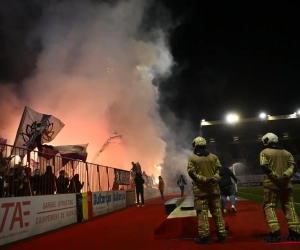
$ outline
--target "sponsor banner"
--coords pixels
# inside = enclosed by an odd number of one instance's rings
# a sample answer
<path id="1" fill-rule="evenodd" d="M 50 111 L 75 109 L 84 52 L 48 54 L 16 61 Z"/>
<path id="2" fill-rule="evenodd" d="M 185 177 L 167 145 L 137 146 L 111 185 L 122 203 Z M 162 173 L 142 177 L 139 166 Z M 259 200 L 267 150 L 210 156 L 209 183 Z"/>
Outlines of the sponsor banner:
<path id="1" fill-rule="evenodd" d="M 299 172 L 297 173 L 293 176 L 291 180 L 292 182 L 292 184 L 300 184 L 300 173 Z"/>
<path id="2" fill-rule="evenodd" d="M 97 216 L 121 209 L 126 207 L 126 194 L 125 190 L 120 190 L 122 191 L 112 191 L 98 192 L 92 193 L 93 211 L 93 216 Z"/>
<path id="3" fill-rule="evenodd" d="M 264 180 L 264 176 L 266 175 L 247 175 L 243 176 L 236 176 L 238 181 L 238 183 L 242 183 L 257 182 L 263 182 Z"/>
<path id="4" fill-rule="evenodd" d="M 110 192 L 108 191 L 104 191 L 106 192 L 100 192 L 92 193 L 93 199 L 93 215 L 94 217 L 97 216 L 104 214 L 106 214 L 108 211 L 108 203 L 111 202 L 111 197 L 109 194 Z"/>
<path id="5" fill-rule="evenodd" d="M 92 196 L 92 192 L 84 192 L 86 193 L 82 193 L 82 206 L 83 220 L 85 221 L 93 218 L 93 209 Z"/>
<path id="6" fill-rule="evenodd" d="M 237 176 L 238 182 L 238 187 L 253 186 L 258 186 L 261 185 L 257 183 L 263 183 L 265 175 L 249 175 L 247 176 Z M 299 184 L 300 182 L 300 173 L 296 173 L 291 179 L 292 183 L 295 184 Z"/>
<path id="7" fill-rule="evenodd" d="M 114 169 L 115 179 L 115 183 L 117 183 L 119 185 L 130 185 L 130 171 L 121 170 L 117 169 Z"/>
<path id="8" fill-rule="evenodd" d="M 125 190 L 120 190 L 122 191 L 114 191 L 110 192 L 112 196 L 112 202 L 110 203 L 108 203 L 108 212 L 110 212 L 118 210 L 126 207 L 126 194 Z"/>
<path id="9" fill-rule="evenodd" d="M 246 183 L 238 183 L 237 186 L 240 187 L 252 187 L 259 186 L 263 186 L 263 182 L 250 182 Z"/>
<path id="10" fill-rule="evenodd" d="M 16 241 L 33 236 L 75 223 L 77 222 L 76 199 L 76 194 L 61 194 L 57 195 L 22 197 L 17 197 L 1 199 L 0 214 L 0 245 L 4 245 Z"/>

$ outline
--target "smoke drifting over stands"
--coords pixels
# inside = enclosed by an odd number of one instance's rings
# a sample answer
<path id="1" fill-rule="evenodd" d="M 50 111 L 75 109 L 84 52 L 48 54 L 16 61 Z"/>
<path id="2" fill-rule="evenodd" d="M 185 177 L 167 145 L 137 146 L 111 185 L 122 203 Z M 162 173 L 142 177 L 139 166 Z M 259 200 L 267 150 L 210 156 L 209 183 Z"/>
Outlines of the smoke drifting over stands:
<path id="1" fill-rule="evenodd" d="M 130 170 L 132 161 L 139 161 L 147 174 L 157 176 L 162 173 L 154 166 L 164 163 L 163 170 L 165 175 L 171 175 L 168 171 L 172 164 L 172 173 L 183 172 L 186 167 L 186 153 L 182 154 L 186 145 L 178 145 L 173 137 L 180 137 L 181 141 L 186 141 L 184 134 L 177 136 L 174 131 L 182 127 L 175 116 L 159 104 L 164 98 L 159 91 L 160 81 L 169 77 L 174 64 L 168 45 L 168 34 L 174 26 L 165 9 L 155 4 L 155 9 L 144 0 L 116 1 L 73 1 L 69 0 L 57 1 L 12 0 L 7 2 L 0 0 L 0 13 L 3 18 L 0 43 L 3 53 L 0 59 L 2 70 L 0 77 L 0 136 L 8 139 L 8 144 L 13 144 L 24 106 L 28 106 L 39 112 L 54 115 L 63 121 L 66 126 L 51 144 L 57 145 L 89 143 L 88 150 L 88 161 L 92 160 L 113 130 L 122 135 L 122 143 L 111 143 L 94 163 Z M 163 109 L 163 120 L 161 113 Z"/>

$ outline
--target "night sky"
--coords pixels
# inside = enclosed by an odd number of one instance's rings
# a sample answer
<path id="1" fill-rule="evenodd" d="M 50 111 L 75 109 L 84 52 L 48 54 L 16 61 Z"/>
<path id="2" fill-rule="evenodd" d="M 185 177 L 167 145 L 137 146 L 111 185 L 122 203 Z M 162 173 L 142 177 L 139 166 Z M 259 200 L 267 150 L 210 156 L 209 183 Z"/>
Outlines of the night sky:
<path id="1" fill-rule="evenodd" d="M 241 117 L 253 117 L 264 111 L 272 115 L 290 114 L 300 108 L 298 85 L 300 81 L 299 64 L 299 23 L 297 3 L 291 4 L 277 4 L 270 2 L 264 4 L 260 1 L 229 1 L 219 4 L 226 1 L 209 1 L 209 5 L 201 1 L 173 0 L 155 1 L 161 3 L 171 12 L 174 23 L 181 23 L 171 30 L 170 39 L 171 52 L 177 64 L 173 69 L 173 75 L 167 79 L 155 79 L 159 83 L 161 111 L 162 116 L 167 109 L 173 111 L 180 120 L 190 123 L 196 130 L 201 119 L 212 120 L 224 119 L 226 112 L 238 112 Z M 42 49 L 42 45 L 38 40 L 33 44 L 28 45 L 24 39 L 34 25 L 40 18 L 42 6 L 38 1 L 10 1 L 18 3 L 16 8 L 6 5 L 7 1 L 0 0 L 0 15 L 5 18 L 0 19 L 0 82 L 12 82 L 19 84 L 34 71 L 36 57 Z M 8 24 L 11 29 L 4 29 Z M 18 56 L 18 61 L 14 60 Z"/>
<path id="2" fill-rule="evenodd" d="M 162 85 L 162 93 L 170 88 L 174 88 L 178 91 L 176 96 L 162 101 L 177 112 L 178 116 L 195 122 L 201 118 L 209 120 L 222 120 L 227 112 L 236 111 L 243 117 L 256 117 L 262 110 L 272 115 L 292 114 L 300 107 L 298 86 L 300 78 L 299 67 L 299 43 L 297 6 L 292 4 L 279 5 L 271 4 L 263 4 L 258 1 L 228 1 L 221 5 L 216 1 L 210 1 L 210 6 L 203 5 L 201 1 L 187 1 L 173 0 L 167 2 L 175 16 L 182 17 L 183 23 L 172 34 L 171 39 L 172 53 L 178 63 L 177 73 L 169 81 L 173 83 Z M 250 2 L 255 4 L 245 4 Z"/>

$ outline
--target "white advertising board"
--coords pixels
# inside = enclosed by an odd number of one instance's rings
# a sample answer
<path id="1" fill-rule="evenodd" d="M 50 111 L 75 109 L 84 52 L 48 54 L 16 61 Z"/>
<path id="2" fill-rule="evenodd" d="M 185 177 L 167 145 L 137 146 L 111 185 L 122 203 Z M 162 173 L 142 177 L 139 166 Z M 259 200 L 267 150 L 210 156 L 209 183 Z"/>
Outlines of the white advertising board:
<path id="1" fill-rule="evenodd" d="M 123 190 L 119 191 L 114 191 L 98 192 L 94 192 L 92 193 L 93 201 L 93 216 L 98 216 L 103 214 L 121 209 L 126 207 L 126 192 Z"/>
<path id="2" fill-rule="evenodd" d="M 1 198 L 0 215 L 0 245 L 3 245 L 39 234 L 72 224 L 77 222 L 76 199 L 76 194 L 64 194 L 60 195 L 36 196 L 23 197 Z"/>
<path id="3" fill-rule="evenodd" d="M 122 191 L 115 191 L 111 192 L 112 194 L 112 200 L 113 200 L 112 204 L 112 208 L 109 208 L 109 212 L 111 211 L 115 211 L 126 207 L 126 191 L 124 190 L 120 190 Z M 113 210 L 110 210 L 111 209 Z"/>
<path id="4" fill-rule="evenodd" d="M 247 175 L 243 176 L 236 176 L 236 177 L 238 181 L 238 183 L 244 183 L 259 182 L 263 182 L 264 180 L 264 175 Z"/>
<path id="5" fill-rule="evenodd" d="M 265 175 L 246 175 L 244 176 L 236 176 L 238 180 L 239 183 L 244 183 L 259 182 L 263 182 L 264 180 Z M 291 179 L 293 181 L 295 181 L 300 180 L 300 173 L 296 173 Z"/>

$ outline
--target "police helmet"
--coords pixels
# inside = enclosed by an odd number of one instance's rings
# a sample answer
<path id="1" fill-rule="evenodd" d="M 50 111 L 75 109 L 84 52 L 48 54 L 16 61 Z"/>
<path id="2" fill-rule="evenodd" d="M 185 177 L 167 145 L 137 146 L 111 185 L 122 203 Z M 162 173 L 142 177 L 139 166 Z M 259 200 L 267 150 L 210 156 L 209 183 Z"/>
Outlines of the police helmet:
<path id="1" fill-rule="evenodd" d="M 278 143 L 278 138 L 275 134 L 271 133 L 269 133 L 265 134 L 262 138 L 262 141 L 265 146 L 269 145 L 271 143 Z"/>
<path id="2" fill-rule="evenodd" d="M 193 141 L 193 144 L 192 144 L 194 148 L 198 146 L 205 147 L 206 145 L 206 140 L 204 138 L 200 137 L 196 137 Z"/>

